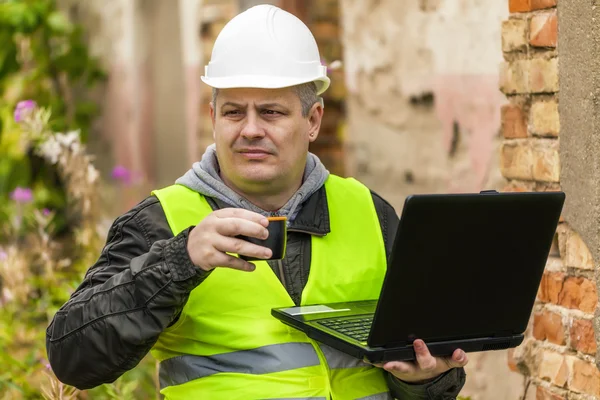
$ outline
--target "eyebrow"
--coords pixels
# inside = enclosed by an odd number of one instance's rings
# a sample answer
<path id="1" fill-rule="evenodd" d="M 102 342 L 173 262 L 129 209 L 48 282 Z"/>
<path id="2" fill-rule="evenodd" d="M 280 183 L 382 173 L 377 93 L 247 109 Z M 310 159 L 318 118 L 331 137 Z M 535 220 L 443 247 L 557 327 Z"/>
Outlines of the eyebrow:
<path id="1" fill-rule="evenodd" d="M 270 102 L 272 103 L 268 103 L 258 104 L 256 108 L 259 109 L 271 108 L 275 107 L 276 108 L 280 108 L 285 110 L 289 110 L 289 108 L 284 105 L 280 103 L 274 102 Z M 244 109 L 248 106 L 247 105 L 243 105 L 235 102 L 227 101 L 221 105 L 221 109 L 227 106 L 231 106 L 237 108 Z"/>
<path id="2" fill-rule="evenodd" d="M 224 108 L 226 106 L 231 106 L 237 108 L 244 108 L 246 107 L 240 104 L 228 101 L 228 102 L 223 103 L 221 106 L 221 108 Z"/>

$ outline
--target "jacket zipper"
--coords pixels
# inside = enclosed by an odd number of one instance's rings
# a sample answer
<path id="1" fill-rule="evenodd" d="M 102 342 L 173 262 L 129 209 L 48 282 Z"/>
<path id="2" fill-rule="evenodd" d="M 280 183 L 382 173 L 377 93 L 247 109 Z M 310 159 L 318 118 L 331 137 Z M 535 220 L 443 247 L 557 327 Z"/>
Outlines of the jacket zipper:
<path id="1" fill-rule="evenodd" d="M 281 279 L 281 281 L 283 285 L 287 292 L 287 284 L 284 273 L 283 268 L 283 264 L 282 260 L 277 260 L 277 263 L 279 272 Z M 304 233 L 317 236 L 322 237 L 326 236 L 326 234 L 312 232 L 304 230 L 294 229 L 289 229 L 288 227 L 287 231 L 290 232 Z"/>

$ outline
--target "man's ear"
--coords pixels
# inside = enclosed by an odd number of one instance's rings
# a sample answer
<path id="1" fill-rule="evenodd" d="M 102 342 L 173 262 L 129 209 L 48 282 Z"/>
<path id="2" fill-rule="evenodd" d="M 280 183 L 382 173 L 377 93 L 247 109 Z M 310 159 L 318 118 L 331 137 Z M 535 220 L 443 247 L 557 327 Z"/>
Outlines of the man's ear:
<path id="1" fill-rule="evenodd" d="M 323 106 L 321 102 L 316 102 L 311 108 L 307 118 L 309 126 L 308 135 L 309 133 L 309 142 L 313 142 L 317 139 L 319 132 L 324 112 Z"/>

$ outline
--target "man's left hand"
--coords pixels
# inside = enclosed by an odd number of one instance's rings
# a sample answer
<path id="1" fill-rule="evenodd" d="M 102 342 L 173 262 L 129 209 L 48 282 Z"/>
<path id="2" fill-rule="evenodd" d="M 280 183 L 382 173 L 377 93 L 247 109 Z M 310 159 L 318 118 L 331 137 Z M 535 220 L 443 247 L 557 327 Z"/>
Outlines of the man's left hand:
<path id="1" fill-rule="evenodd" d="M 451 357 L 433 357 L 430 353 L 424 341 L 418 339 L 413 342 L 417 361 L 411 362 L 394 361 L 383 364 L 376 364 L 376 366 L 384 369 L 392 374 L 397 378 L 403 381 L 411 383 L 425 383 L 432 380 L 451 369 L 463 367 L 467 364 L 468 360 L 466 353 L 460 349 L 455 350 Z"/>

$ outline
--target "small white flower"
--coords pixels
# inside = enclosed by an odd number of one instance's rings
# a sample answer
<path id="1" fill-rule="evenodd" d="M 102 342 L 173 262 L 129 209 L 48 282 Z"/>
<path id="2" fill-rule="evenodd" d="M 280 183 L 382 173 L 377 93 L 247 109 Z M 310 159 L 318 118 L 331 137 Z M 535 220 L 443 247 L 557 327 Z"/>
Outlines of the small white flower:
<path id="1" fill-rule="evenodd" d="M 56 138 L 60 144 L 70 149 L 72 145 L 76 143 L 79 143 L 79 131 L 71 131 L 65 134 L 59 133 L 56 134 Z"/>
<path id="2" fill-rule="evenodd" d="M 88 165 L 87 177 L 89 183 L 93 183 L 97 180 L 99 176 L 99 172 L 98 171 L 92 164 Z"/>
<path id="3" fill-rule="evenodd" d="M 56 164 L 61 153 L 61 147 L 58 141 L 54 137 L 50 137 L 47 141 L 44 142 L 40 145 L 39 150 L 40 154 L 52 164 Z"/>

